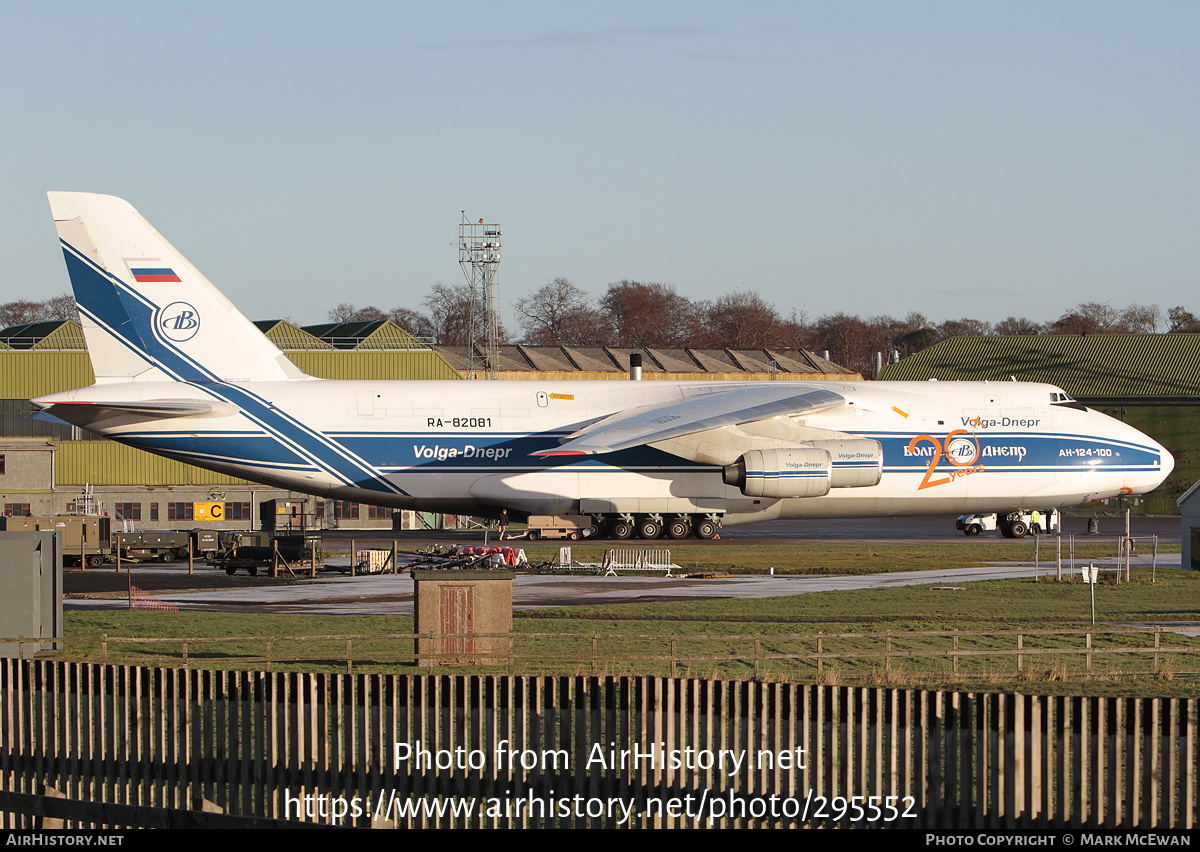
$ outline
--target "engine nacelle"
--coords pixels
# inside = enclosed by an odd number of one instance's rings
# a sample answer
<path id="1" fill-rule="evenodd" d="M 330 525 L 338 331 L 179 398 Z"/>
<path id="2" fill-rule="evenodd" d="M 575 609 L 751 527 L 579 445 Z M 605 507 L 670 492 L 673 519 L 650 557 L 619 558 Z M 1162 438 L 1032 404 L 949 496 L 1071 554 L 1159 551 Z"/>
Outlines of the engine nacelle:
<path id="1" fill-rule="evenodd" d="M 724 483 L 738 487 L 746 496 L 776 498 L 824 496 L 831 488 L 832 458 L 828 450 L 817 448 L 796 448 L 791 449 L 757 450 L 749 451 L 724 468 Z"/>
<path id="2" fill-rule="evenodd" d="M 826 450 L 831 456 L 833 464 L 830 484 L 832 488 L 855 487 L 868 487 L 876 485 L 881 481 L 883 466 L 883 451 L 880 442 L 870 439 L 849 437 L 844 439 L 821 440 L 810 443 L 814 448 Z"/>

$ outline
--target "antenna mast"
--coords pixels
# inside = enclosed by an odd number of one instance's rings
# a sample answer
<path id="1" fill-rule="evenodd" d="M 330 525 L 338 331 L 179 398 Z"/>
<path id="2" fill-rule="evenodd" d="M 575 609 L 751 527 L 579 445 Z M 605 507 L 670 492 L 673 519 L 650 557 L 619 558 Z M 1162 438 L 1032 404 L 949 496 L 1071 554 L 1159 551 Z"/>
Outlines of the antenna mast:
<path id="1" fill-rule="evenodd" d="M 497 270 L 501 259 L 502 231 L 497 224 L 486 224 L 481 218 L 477 223 L 468 220 L 464 210 L 460 225 L 459 262 L 469 285 L 469 332 L 467 362 L 467 378 L 495 378 L 498 361 L 499 335 Z"/>

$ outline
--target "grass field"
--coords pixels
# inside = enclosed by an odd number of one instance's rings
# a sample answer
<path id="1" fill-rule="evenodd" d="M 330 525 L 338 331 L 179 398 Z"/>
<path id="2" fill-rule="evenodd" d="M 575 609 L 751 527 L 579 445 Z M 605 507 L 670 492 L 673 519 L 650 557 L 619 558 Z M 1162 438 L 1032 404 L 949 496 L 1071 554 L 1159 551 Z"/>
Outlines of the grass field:
<path id="1" fill-rule="evenodd" d="M 904 545 L 854 542 L 806 543 L 799 547 L 792 545 L 742 545 L 726 542 L 716 546 L 665 541 L 658 544 L 670 549 L 673 561 L 688 571 L 724 571 L 730 573 L 762 573 L 771 568 L 783 574 L 864 574 L 936 569 L 972 563 L 1033 562 L 1035 547 L 1032 539 L 1014 541 L 990 538 Z M 1116 542 L 1109 539 L 1098 542 L 1076 541 L 1075 553 L 1076 561 L 1116 557 L 1118 552 Z M 579 562 L 601 562 L 607 549 L 623 545 L 638 546 L 638 542 L 611 542 L 603 545 L 572 545 L 572 557 Z M 558 545 L 529 545 L 517 540 L 514 545 L 522 546 L 532 565 L 552 560 L 558 553 Z M 1056 540 L 1046 537 L 1041 540 L 1039 557 L 1042 564 L 1054 563 Z M 1171 545 L 1159 544 L 1159 553 L 1179 553 L 1181 548 L 1177 542 Z M 1068 559 L 1068 544 L 1063 541 L 1062 560 Z"/>
<path id="2" fill-rule="evenodd" d="M 1020 579 L 821 593 L 769 599 L 706 599 L 569 607 L 516 613 L 514 651 L 523 658 L 517 670 L 574 673 L 675 673 L 725 677 L 792 677 L 863 683 L 966 684 L 975 688 L 1175 695 L 1200 695 L 1200 682 L 1181 670 L 1200 668 L 1200 640 L 1165 631 L 1159 638 L 1161 648 L 1190 649 L 1187 656 L 1162 652 L 1156 668 L 1151 654 L 1097 655 L 1090 673 L 1084 657 L 1040 654 L 1042 648 L 1084 648 L 1084 635 L 1048 638 L 1032 631 L 1084 627 L 1090 622 L 1090 588 L 1078 582 L 1038 582 Z M 187 663 L 194 666 L 260 667 L 262 657 L 271 657 L 271 667 L 345 671 L 348 641 L 356 671 L 418 671 L 411 661 L 411 617 L 240 613 L 72 611 L 66 621 L 70 656 L 95 659 L 101 653 L 100 635 L 156 640 L 188 638 Z M 1008 542 L 916 546 L 839 543 L 794 547 L 685 545 L 671 550 L 677 561 L 692 570 L 858 573 L 962 566 L 981 561 L 1028 561 L 1032 549 Z M 1135 569 L 1133 583 L 1097 587 L 1097 619 L 1106 624 L 1200 619 L 1200 572 L 1160 568 L 1152 584 L 1149 569 Z M 179 641 L 153 641 L 142 644 L 108 644 L 108 655 L 178 665 L 183 659 Z M 1151 648 L 1152 634 L 1093 636 L 1093 648 Z M 1118 677 L 1107 672 L 1114 665 L 1145 670 L 1146 678 Z M 576 547 L 575 559 L 600 558 L 602 547 Z M 957 675 L 944 653 L 957 640 L 960 656 Z M 1015 630 L 1022 630 L 1022 668 L 1017 671 Z M 557 547 L 526 548 L 531 559 L 557 552 Z M 814 664 L 820 634 L 820 652 L 843 656 Z M 892 658 L 852 656 L 891 649 Z M 980 658 L 964 652 L 988 650 L 1002 654 Z M 957 639 L 927 634 L 959 630 Z M 1101 547 L 1096 556 L 1113 556 L 1111 546 Z M 346 640 L 345 636 L 397 636 Z"/>

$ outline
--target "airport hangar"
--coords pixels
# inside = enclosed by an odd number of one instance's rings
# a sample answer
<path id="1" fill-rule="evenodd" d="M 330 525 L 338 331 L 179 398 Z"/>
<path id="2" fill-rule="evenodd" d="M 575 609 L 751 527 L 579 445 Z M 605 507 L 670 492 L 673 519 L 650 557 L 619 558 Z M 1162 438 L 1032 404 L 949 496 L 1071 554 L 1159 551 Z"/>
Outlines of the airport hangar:
<path id="1" fill-rule="evenodd" d="M 1060 387 L 1085 405 L 1126 422 L 1163 444 L 1174 456 L 1176 464 L 1172 474 L 1156 491 L 1137 499 L 1133 510 L 1145 514 L 1179 515 L 1176 502 L 1200 477 L 1200 334 L 1166 333 L 966 337 L 952 338 L 881 368 L 879 380 L 1012 381 L 1048 382 Z"/>
<path id="2" fill-rule="evenodd" d="M 264 525 L 290 529 L 435 529 L 466 526 L 470 519 L 324 499 L 256 484 L 130 448 L 69 425 L 32 419 L 31 398 L 93 384 L 94 379 L 81 326 L 75 321 L 51 321 L 11 327 L 0 331 L 0 512 L 6 515 L 46 515 L 100 509 L 133 527 L 150 530 L 191 528 L 254 529 Z M 629 355 L 642 354 L 644 380 L 837 381 L 860 380 L 859 374 L 803 350 L 510 346 L 500 347 L 496 379 L 562 379 L 628 380 Z M 281 319 L 255 323 L 303 371 L 321 378 L 351 380 L 462 380 L 468 368 L 468 348 L 426 345 L 389 320 L 336 323 L 299 327 Z"/>

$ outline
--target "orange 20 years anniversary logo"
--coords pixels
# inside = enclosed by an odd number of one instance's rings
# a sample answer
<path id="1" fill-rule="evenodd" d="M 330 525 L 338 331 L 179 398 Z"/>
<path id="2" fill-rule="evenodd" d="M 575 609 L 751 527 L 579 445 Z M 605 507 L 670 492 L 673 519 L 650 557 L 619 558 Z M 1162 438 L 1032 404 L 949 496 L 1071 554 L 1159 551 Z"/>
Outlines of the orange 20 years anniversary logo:
<path id="1" fill-rule="evenodd" d="M 930 456 L 929 465 L 917 490 L 946 484 L 964 476 L 985 472 L 983 465 L 976 465 L 981 453 L 980 447 L 974 432 L 964 429 L 959 429 L 948 432 L 944 441 L 934 436 L 925 434 L 914 436 L 908 443 L 906 455 Z M 936 468 L 944 457 L 952 466 L 944 475 L 937 479 L 933 478 Z M 917 449 L 922 442 L 931 443 L 932 449 Z"/>

